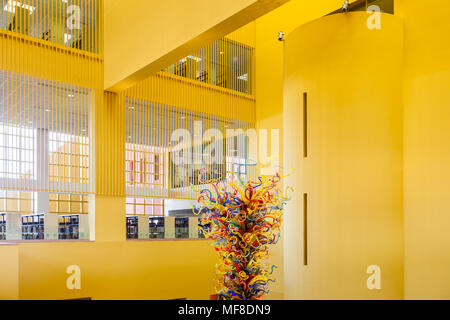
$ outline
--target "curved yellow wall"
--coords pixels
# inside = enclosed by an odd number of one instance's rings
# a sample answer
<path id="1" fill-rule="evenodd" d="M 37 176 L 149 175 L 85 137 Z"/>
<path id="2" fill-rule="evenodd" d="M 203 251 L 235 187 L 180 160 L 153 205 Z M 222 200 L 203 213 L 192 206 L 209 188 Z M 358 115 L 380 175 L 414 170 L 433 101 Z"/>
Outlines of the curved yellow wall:
<path id="1" fill-rule="evenodd" d="M 403 26 L 401 20 L 391 15 L 382 15 L 382 30 L 370 30 L 366 27 L 367 13 L 359 12 L 328 16 L 305 25 L 290 34 L 285 43 L 284 124 L 285 168 L 294 167 L 297 172 L 285 183 L 295 187 L 295 194 L 286 211 L 285 234 L 285 298 L 290 299 L 401 299 L 403 294 L 402 147 L 402 103 L 401 86 L 403 51 Z M 308 266 L 303 265 L 303 193 L 308 193 Z M 371 265 L 381 266 L 381 290 L 368 290 L 366 269 Z M 303 94 L 306 90 L 308 94 L 308 158 L 303 159 Z"/>

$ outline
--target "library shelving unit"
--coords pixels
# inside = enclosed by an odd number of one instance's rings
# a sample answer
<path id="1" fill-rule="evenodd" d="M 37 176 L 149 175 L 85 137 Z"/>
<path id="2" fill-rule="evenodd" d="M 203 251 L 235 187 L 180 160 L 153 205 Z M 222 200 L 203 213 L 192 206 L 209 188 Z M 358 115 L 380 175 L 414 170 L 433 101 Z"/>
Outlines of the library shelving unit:
<path id="1" fill-rule="evenodd" d="M 22 216 L 22 240 L 58 240 L 58 214 L 43 213 L 41 214 L 37 214 Z"/>
<path id="2" fill-rule="evenodd" d="M 127 227 L 127 239 L 149 239 L 149 215 L 137 215 L 133 216 L 127 216 L 127 221 L 126 219 Z"/>
<path id="3" fill-rule="evenodd" d="M 0 213 L 0 240 L 6 240 L 6 214 L 4 213 Z"/>
<path id="4" fill-rule="evenodd" d="M 0 240 L 21 240 L 21 213 L 0 213 Z"/>
<path id="5" fill-rule="evenodd" d="M 59 216 L 58 221 L 58 238 L 61 240 L 86 240 L 89 238 L 88 225 L 88 215 L 73 214 L 71 215 L 65 215 Z"/>
<path id="6" fill-rule="evenodd" d="M 193 239 L 204 238 L 198 229 L 199 227 L 199 221 L 198 217 L 175 217 L 171 216 L 167 217 L 157 216 L 159 217 L 144 215 L 126 216 L 126 235 L 128 240 L 139 239 Z"/>
<path id="7" fill-rule="evenodd" d="M 165 237 L 165 218 L 163 217 L 150 217 L 149 220 L 149 234 L 151 239 L 164 239 Z"/>
<path id="8" fill-rule="evenodd" d="M 175 217 L 175 238 L 180 239 L 188 239 L 189 237 L 189 217 Z"/>
<path id="9" fill-rule="evenodd" d="M 138 226 L 139 219 L 138 216 L 127 216 L 126 219 L 126 223 L 127 239 L 139 239 Z"/>

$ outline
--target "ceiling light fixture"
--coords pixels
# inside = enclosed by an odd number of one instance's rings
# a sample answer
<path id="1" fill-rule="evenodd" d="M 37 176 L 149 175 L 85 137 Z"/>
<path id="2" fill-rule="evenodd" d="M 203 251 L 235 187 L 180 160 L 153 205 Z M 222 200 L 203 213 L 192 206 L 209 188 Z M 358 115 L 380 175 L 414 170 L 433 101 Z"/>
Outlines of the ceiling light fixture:
<path id="1" fill-rule="evenodd" d="M 248 81 L 248 74 L 247 73 L 240 76 L 238 76 L 238 78 L 239 80 Z"/>
<path id="2" fill-rule="evenodd" d="M 30 13 L 30 15 L 34 12 L 36 8 L 33 6 L 21 3 L 21 2 L 13 0 L 9 0 L 7 4 L 5 5 L 4 10 L 5 11 L 14 14 L 16 13 L 16 7 L 22 8 L 28 10 Z"/>

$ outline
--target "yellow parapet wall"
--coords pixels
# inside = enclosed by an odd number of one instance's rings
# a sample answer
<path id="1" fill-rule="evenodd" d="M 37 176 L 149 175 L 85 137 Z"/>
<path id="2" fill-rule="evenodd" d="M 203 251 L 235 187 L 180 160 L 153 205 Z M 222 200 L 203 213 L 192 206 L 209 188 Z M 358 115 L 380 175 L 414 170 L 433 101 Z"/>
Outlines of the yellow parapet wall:
<path id="1" fill-rule="evenodd" d="M 0 289 L 0 299 L 50 299 L 55 300 L 89 298 L 101 300 L 106 299 L 178 299 L 182 298 L 207 300 L 214 292 L 212 280 L 216 258 L 213 249 L 207 240 L 191 241 L 140 241 L 118 242 L 78 242 L 22 243 L 15 245 L 0 245 L 0 252 L 2 259 L 0 269 L 3 280 Z M 76 289 L 77 273 L 67 273 L 69 266 L 74 266 L 73 271 L 79 267 L 80 275 L 80 290 Z"/>

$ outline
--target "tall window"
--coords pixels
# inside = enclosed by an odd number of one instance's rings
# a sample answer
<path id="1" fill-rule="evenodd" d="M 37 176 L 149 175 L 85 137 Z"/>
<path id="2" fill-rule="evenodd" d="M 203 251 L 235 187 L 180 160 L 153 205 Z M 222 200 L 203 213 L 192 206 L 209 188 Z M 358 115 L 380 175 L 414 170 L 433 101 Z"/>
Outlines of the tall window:
<path id="1" fill-rule="evenodd" d="M 145 187 L 155 189 L 162 189 L 164 181 L 164 154 L 162 149 L 156 147 L 126 143 L 126 180 L 127 186 Z"/>
<path id="2" fill-rule="evenodd" d="M 239 175 L 242 179 L 247 173 L 247 168 L 248 164 L 247 157 L 247 146 L 248 144 L 246 135 L 239 135 L 226 139 L 226 179 L 229 181 L 235 181 Z"/>
<path id="3" fill-rule="evenodd" d="M 0 178 L 15 179 L 33 179 L 34 175 L 34 143 L 35 131 L 32 129 L 23 127 L 11 126 L 0 124 Z"/>
<path id="4" fill-rule="evenodd" d="M 91 102 L 88 89 L 15 73 L 0 71 L 0 78 L 0 109 L 0 188 L 11 190 L 24 190 L 78 193 L 89 193 L 89 108 Z"/>
<path id="5" fill-rule="evenodd" d="M 89 183 L 89 144 L 88 137 L 71 135 L 54 132 L 49 132 L 49 149 L 50 153 L 49 162 L 50 169 L 49 174 L 50 181 L 81 183 Z"/>

